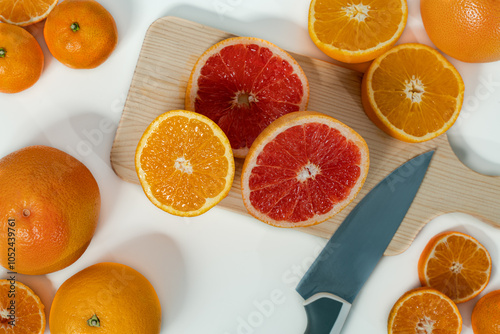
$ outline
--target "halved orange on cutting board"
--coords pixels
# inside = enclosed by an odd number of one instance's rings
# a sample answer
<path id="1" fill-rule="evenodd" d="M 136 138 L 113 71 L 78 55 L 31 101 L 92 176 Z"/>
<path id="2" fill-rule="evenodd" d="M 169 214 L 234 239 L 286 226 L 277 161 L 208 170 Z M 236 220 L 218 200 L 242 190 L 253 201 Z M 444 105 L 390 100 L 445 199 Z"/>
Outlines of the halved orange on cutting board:
<path id="1" fill-rule="evenodd" d="M 332 58 L 342 62 L 351 63 L 358 63 L 370 61 L 388 50 L 395 44 L 402 34 L 407 22 L 408 10 L 406 0 L 312 0 L 310 4 L 308 22 L 308 28 L 311 39 L 319 49 Z"/>
<path id="2" fill-rule="evenodd" d="M 286 114 L 269 125 L 257 138 L 252 145 L 243 165 L 241 180 L 243 202 L 249 213 L 258 219 L 273 226 L 284 227 L 299 227 L 315 225 L 326 220 L 342 210 L 355 198 L 365 181 L 369 166 L 369 154 L 367 144 L 361 136 L 348 126 L 329 116 L 317 112 L 303 111 Z"/>
<path id="3" fill-rule="evenodd" d="M 158 116 L 147 128 L 138 144 L 135 156 L 135 165 L 137 174 L 144 192 L 153 204 L 165 211 L 178 216 L 194 216 L 202 214 L 217 204 L 228 194 L 234 178 L 235 166 L 230 144 L 224 133 L 215 123 L 205 116 L 193 112 L 182 110 L 173 110 Z"/>
<path id="4" fill-rule="evenodd" d="M 391 136 L 400 140 L 408 142 L 423 142 L 434 138 L 446 132 L 454 123 L 458 117 L 462 106 L 464 95 L 464 83 L 459 73 L 453 65 L 436 50 L 426 45 L 414 43 L 398 45 L 375 59 L 363 76 L 361 95 L 364 109 L 366 114 L 378 127 Z"/>
<path id="5" fill-rule="evenodd" d="M 306 109 L 309 97 L 309 85 L 306 77 L 300 65 L 286 52 L 272 43 L 261 39 L 250 37 L 234 37 L 222 41 L 214 45 L 201 55 L 193 69 L 188 82 L 185 100 L 185 108 L 207 116 L 219 125 L 229 139 L 235 157 L 244 158 L 256 137 L 274 120 L 287 113 Z"/>

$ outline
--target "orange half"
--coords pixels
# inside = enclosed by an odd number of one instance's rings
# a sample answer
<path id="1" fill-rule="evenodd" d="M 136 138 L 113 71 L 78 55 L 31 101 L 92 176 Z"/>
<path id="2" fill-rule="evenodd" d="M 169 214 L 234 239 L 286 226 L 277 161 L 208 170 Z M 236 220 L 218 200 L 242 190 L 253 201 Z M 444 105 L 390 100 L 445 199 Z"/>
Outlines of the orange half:
<path id="1" fill-rule="evenodd" d="M 221 129 L 207 117 L 193 112 L 182 110 L 174 110 L 158 116 L 149 126 L 144 133 L 137 147 L 135 158 L 136 171 L 144 191 L 153 204 L 165 211 L 178 216 L 197 216 L 207 211 L 221 201 L 228 193 L 232 185 L 235 169 L 234 161 L 229 141 Z"/>
<path id="2" fill-rule="evenodd" d="M 388 321 L 388 334 L 404 334 L 415 333 L 438 334 L 460 334 L 462 326 L 462 318 L 457 306 L 451 299 L 442 293 L 434 289 L 428 288 L 417 288 L 407 292 L 402 296 L 398 300 L 391 309 Z"/>
<path id="3" fill-rule="evenodd" d="M 402 34 L 407 22 L 408 10 L 406 0 L 312 0 L 309 9 L 308 28 L 311 39 L 321 51 L 336 60 L 348 63 L 357 63 L 366 62 L 375 58 L 389 49 L 395 44 Z"/>
<path id="4" fill-rule="evenodd" d="M 458 117 L 462 106 L 464 95 L 464 83 L 459 73 L 453 65 L 436 50 L 426 45 L 414 43 L 408 43 L 397 46 L 375 59 L 363 76 L 361 95 L 364 109 L 368 117 L 381 129 L 391 136 L 400 140 L 408 142 L 423 142 L 434 138 L 446 132 L 454 123 Z"/>
<path id="5" fill-rule="evenodd" d="M 25 26 L 36 23 L 46 18 L 48 15 L 57 4 L 59 0 L 2 0 L 0 3 L 0 21 L 16 25 Z"/>
<path id="6" fill-rule="evenodd" d="M 44 310 L 44 306 L 38 296 L 27 286 L 19 281 L 2 279 L 0 283 L 0 333 L 25 334 L 42 334 L 45 332 L 46 320 Z"/>
<path id="7" fill-rule="evenodd" d="M 461 303 L 472 299 L 484 290 L 490 280 L 492 265 L 490 254 L 483 245 L 479 243 L 476 239 L 468 235 L 458 232 L 444 232 L 437 235 L 431 239 L 424 249 L 420 257 L 418 265 L 418 272 L 420 281 L 422 285 L 434 288 L 442 292 L 448 296 L 456 303 Z"/>

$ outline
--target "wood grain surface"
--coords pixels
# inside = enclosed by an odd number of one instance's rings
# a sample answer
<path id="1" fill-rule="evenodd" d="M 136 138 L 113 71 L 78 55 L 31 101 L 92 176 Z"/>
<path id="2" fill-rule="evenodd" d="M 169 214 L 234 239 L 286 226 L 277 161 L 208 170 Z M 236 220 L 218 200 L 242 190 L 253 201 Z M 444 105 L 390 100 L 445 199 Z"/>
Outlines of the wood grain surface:
<path id="1" fill-rule="evenodd" d="M 297 230 L 326 238 L 332 235 L 350 211 L 368 191 L 398 166 L 421 153 L 432 149 L 436 150 L 427 174 L 413 203 L 399 229 L 384 255 L 393 255 L 401 253 L 409 246 L 420 229 L 431 219 L 441 214 L 451 212 L 462 212 L 470 214 L 492 225 L 500 227 L 500 177 L 485 176 L 471 170 L 461 163 L 453 152 L 445 135 L 421 144 L 404 143 L 388 136 L 371 123 L 363 112 L 360 96 L 360 84 L 363 74 L 333 64 L 290 52 L 302 67 L 308 78 L 310 86 L 310 99 L 308 109 L 328 114 L 350 126 L 366 140 L 370 151 L 370 170 L 364 186 L 355 200 L 343 211 L 324 223 Z M 134 155 L 137 144 L 143 132 L 153 119 L 166 111 L 184 108 L 185 90 L 190 73 L 198 57 L 210 46 L 233 35 L 201 24 L 174 17 L 166 17 L 156 20 L 147 31 L 115 138 L 111 153 L 111 164 L 116 174 L 127 182 L 139 183 L 134 166 Z M 241 198 L 240 177 L 242 161 L 237 159 L 235 179 L 230 194 L 218 206 L 229 210 L 248 215 Z"/>

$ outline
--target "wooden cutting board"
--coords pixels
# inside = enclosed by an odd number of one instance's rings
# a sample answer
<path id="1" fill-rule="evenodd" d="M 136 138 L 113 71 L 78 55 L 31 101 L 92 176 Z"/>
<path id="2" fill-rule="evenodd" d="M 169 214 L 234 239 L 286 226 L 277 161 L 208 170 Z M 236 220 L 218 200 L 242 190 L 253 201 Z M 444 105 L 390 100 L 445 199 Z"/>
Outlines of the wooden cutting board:
<path id="1" fill-rule="evenodd" d="M 495 226 L 500 227 L 500 178 L 481 175 L 469 169 L 459 161 L 451 149 L 445 136 L 420 144 L 404 143 L 388 136 L 371 123 L 363 111 L 360 98 L 361 73 L 326 62 L 294 53 L 289 53 L 300 63 L 310 82 L 310 99 L 308 109 L 328 114 L 350 126 L 366 140 L 370 151 L 370 170 L 364 186 L 358 196 L 348 207 L 331 219 L 316 226 L 298 229 L 304 232 L 327 238 L 331 236 L 350 211 L 368 191 L 398 166 L 419 154 L 432 149 L 436 151 L 424 181 L 410 209 L 385 254 L 390 255 L 401 253 L 409 246 L 420 229 L 431 219 L 438 215 L 449 212 L 464 212 L 475 216 Z M 210 46 L 233 35 L 201 24 L 174 17 L 164 17 L 154 22 L 147 32 L 138 61 L 111 152 L 111 163 L 116 174 L 126 181 L 139 183 L 134 166 L 134 155 L 137 144 L 143 132 L 153 119 L 164 112 L 175 109 L 184 109 L 185 90 L 191 70 L 199 56 Z M 243 204 L 240 191 L 240 175 L 243 161 L 237 159 L 235 179 L 230 194 L 217 206 L 244 214 L 248 214 Z"/>

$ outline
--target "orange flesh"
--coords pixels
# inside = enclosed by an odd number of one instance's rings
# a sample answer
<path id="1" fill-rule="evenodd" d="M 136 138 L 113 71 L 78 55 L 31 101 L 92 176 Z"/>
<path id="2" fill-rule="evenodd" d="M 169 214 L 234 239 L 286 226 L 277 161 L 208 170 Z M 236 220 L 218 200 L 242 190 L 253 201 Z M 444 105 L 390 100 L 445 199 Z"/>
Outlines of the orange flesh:
<path id="1" fill-rule="evenodd" d="M 170 117 L 168 122 L 160 123 L 148 140 L 148 144 L 143 148 L 141 159 L 141 167 L 153 194 L 160 202 L 181 211 L 192 211 L 201 208 L 205 203 L 207 198 L 216 196 L 225 188 L 226 182 L 225 178 L 228 170 L 228 162 L 225 156 L 225 147 L 215 135 L 210 127 L 200 121 L 180 116 Z"/>

